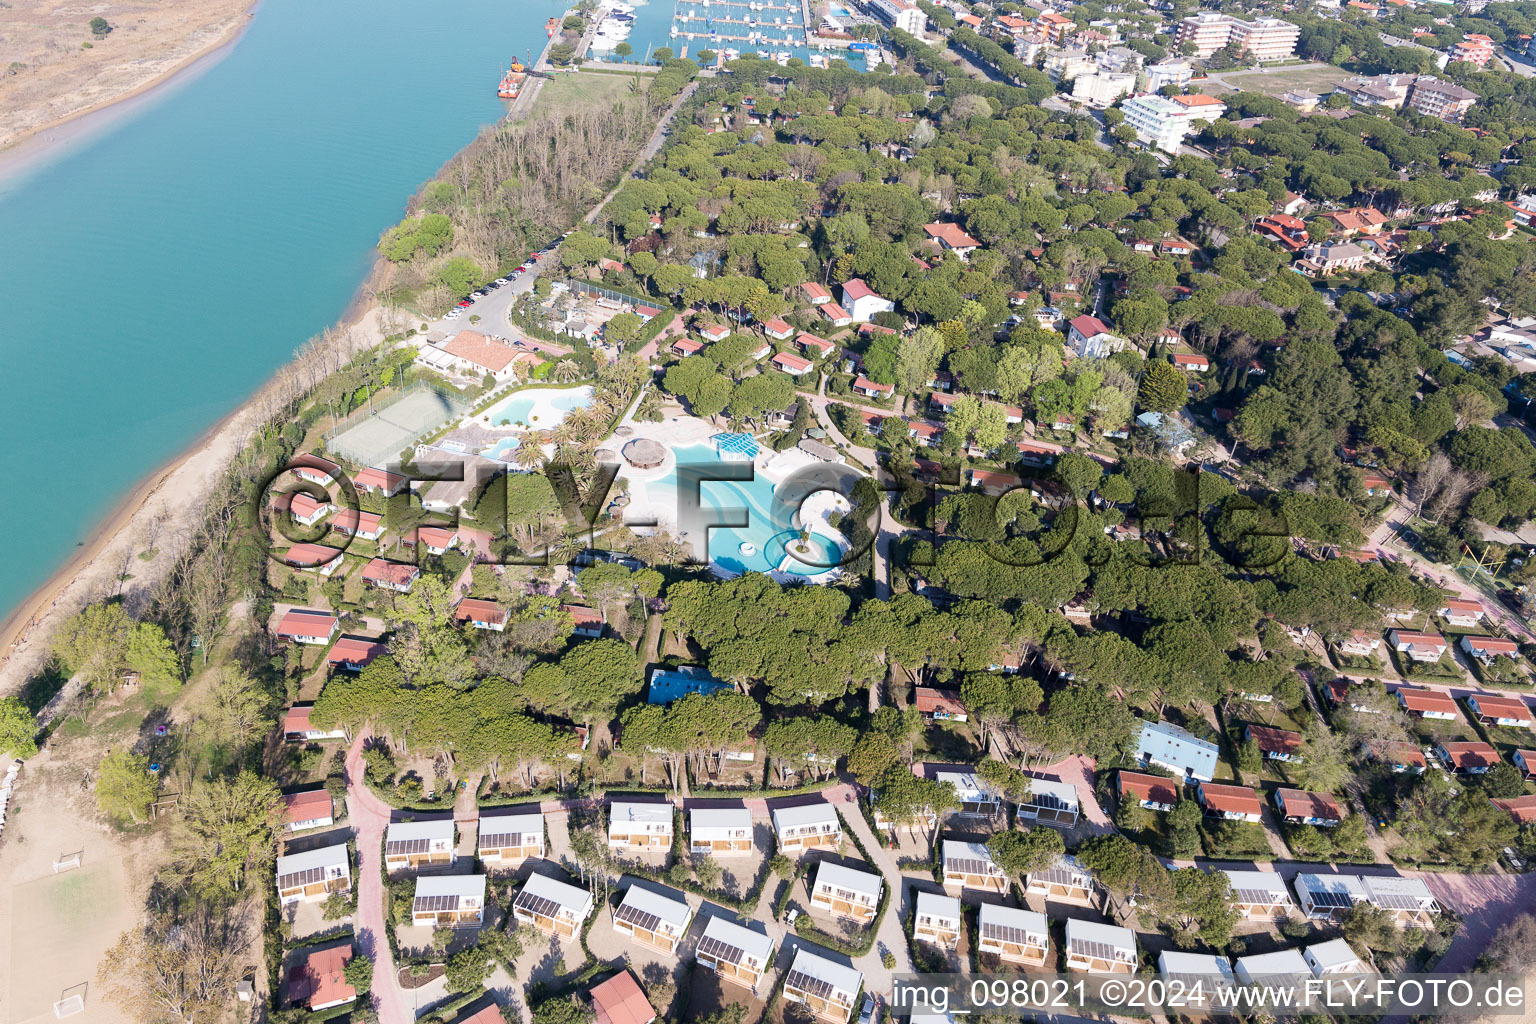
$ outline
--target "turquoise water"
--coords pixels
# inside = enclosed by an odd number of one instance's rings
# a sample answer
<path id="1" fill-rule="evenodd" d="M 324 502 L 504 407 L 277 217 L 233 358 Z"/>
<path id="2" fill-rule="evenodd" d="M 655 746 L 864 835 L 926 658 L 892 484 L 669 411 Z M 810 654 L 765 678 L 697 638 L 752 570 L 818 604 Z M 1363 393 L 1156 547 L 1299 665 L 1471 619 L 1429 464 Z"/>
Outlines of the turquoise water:
<path id="1" fill-rule="evenodd" d="M 548 429 L 562 421 L 567 413 L 590 405 L 592 388 L 586 386 L 567 390 L 537 389 L 515 392 L 488 413 L 491 425 L 500 426 L 505 420 L 513 425 L 534 425 L 535 421 L 529 417 L 537 415 L 536 425 L 541 429 Z"/>
<path id="2" fill-rule="evenodd" d="M 684 34 L 674 39 L 670 34 L 677 5 L 671 0 L 650 0 L 641 4 L 628 0 L 635 8 L 630 35 L 626 39 L 633 51 L 628 61 L 640 61 L 657 48 L 668 47 L 678 56 L 695 56 L 700 50 L 712 49 L 718 52 L 728 48 L 737 49 L 744 54 L 753 53 L 760 49 L 774 52 L 787 51 L 804 62 L 812 52 L 824 53 L 831 59 L 845 59 L 856 70 L 864 70 L 863 56 L 846 50 L 813 50 L 802 43 L 797 45 L 781 42 L 712 41 L 706 37 L 707 31 L 699 21 L 689 22 L 697 38 L 690 40 Z M 705 13 L 702 0 L 682 0 L 682 10 Z M 730 11 L 724 16 L 740 19 L 746 9 L 733 6 L 729 8 L 711 7 L 716 12 Z M 759 31 L 768 32 L 783 38 L 789 33 L 778 27 L 759 27 Z M 740 35 L 752 30 L 736 25 L 729 27 L 729 34 Z M 796 25 L 795 38 L 804 39 L 803 26 Z M 785 16 L 782 10 L 767 11 L 770 21 L 773 16 Z M 680 33 L 689 30 L 685 25 L 679 24 Z M 724 25 L 719 31 L 728 31 Z"/>
<path id="3" fill-rule="evenodd" d="M 245 36 L 222 61 L 50 164 L 0 184 L 0 431 L 7 479 L 16 493 L 46 491 L 48 506 L 18 499 L 1 503 L 0 618 L 59 566 L 130 487 L 233 409 L 304 341 L 341 316 L 370 267 L 377 235 L 402 215 L 407 196 L 504 109 L 494 90 L 507 59 L 543 49 L 545 20 L 565 8 L 562 0 L 326 0 L 263 0 Z"/>
<path id="4" fill-rule="evenodd" d="M 704 480 L 699 486 L 700 508 L 730 516 L 731 510 L 746 510 L 747 524 L 743 527 L 712 527 L 708 532 L 708 559 L 734 574 L 749 571 L 765 572 L 779 568 L 786 554 L 786 544 L 797 539 L 800 531 L 793 524 L 798 505 L 775 495 L 775 485 L 758 472 L 751 481 Z M 839 562 L 841 550 L 833 540 L 812 532 L 808 543 L 817 554 L 814 566 L 791 561 L 785 570 L 799 575 L 817 576 Z M 645 484 L 647 497 L 653 508 L 678 508 L 677 472 L 675 468 L 662 477 Z M 711 444 L 676 447 L 675 454 L 678 465 L 714 466 L 722 464 Z M 740 551 L 744 542 L 756 548 L 751 554 Z"/>

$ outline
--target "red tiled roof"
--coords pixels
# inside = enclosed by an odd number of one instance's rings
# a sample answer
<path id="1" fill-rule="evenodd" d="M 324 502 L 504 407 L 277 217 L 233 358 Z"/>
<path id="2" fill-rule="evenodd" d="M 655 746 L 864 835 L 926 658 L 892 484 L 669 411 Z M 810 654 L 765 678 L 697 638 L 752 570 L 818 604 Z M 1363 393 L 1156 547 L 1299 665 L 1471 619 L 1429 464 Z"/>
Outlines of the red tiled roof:
<path id="1" fill-rule="evenodd" d="M 425 544 L 431 547 L 446 548 L 457 542 L 457 531 L 451 528 L 428 526 L 423 526 L 416 529 L 417 542 Z"/>
<path id="2" fill-rule="evenodd" d="M 1497 751 L 1492 745 L 1478 741 L 1443 743 L 1441 747 L 1454 767 L 1464 769 L 1495 766 L 1501 761 Z"/>
<path id="3" fill-rule="evenodd" d="M 332 526 L 339 530 L 357 533 L 376 533 L 382 524 L 382 517 L 378 514 L 359 509 L 342 509 L 332 521 Z"/>
<path id="4" fill-rule="evenodd" d="M 1476 636 L 1467 636 L 1462 639 L 1473 648 L 1497 653 L 1512 654 L 1518 652 L 1518 645 L 1512 641 L 1499 638 Z M 1479 696 L 1479 704 L 1485 704 L 1490 700 L 1500 700 L 1504 698 L 1486 698 Z"/>
<path id="5" fill-rule="evenodd" d="M 1170 779 L 1139 773 L 1120 770 L 1118 774 L 1119 785 L 1122 793 L 1128 792 L 1139 799 L 1170 805 L 1177 802 L 1178 794 L 1176 783 Z"/>
<path id="6" fill-rule="evenodd" d="M 1392 748 L 1390 756 L 1395 763 L 1412 766 L 1427 766 L 1427 761 L 1422 750 L 1410 744 L 1398 744 Z"/>
<path id="7" fill-rule="evenodd" d="M 1531 709 L 1522 701 L 1517 698 L 1474 694 L 1477 707 L 1482 715 L 1497 718 L 1531 719 Z M 1514 644 L 1507 641 L 1497 641 L 1501 643 L 1507 643 L 1511 649 L 1516 648 Z M 1478 640 L 1487 638 L 1468 638 Z"/>
<path id="8" fill-rule="evenodd" d="M 771 363 L 793 372 L 803 372 L 810 369 L 813 365 L 811 361 L 802 357 L 786 352 L 779 352 L 772 358 Z"/>
<path id="9" fill-rule="evenodd" d="M 863 376 L 857 376 L 852 386 L 856 389 L 871 390 L 883 393 L 890 393 L 894 390 L 892 386 L 875 382 Z"/>
<path id="10" fill-rule="evenodd" d="M 517 351 L 510 346 L 494 340 L 479 332 L 466 330 L 460 332 L 443 346 L 443 350 L 449 354 L 495 373 L 503 371 L 517 356 Z"/>
<path id="11" fill-rule="evenodd" d="M 1183 366 L 1196 366 L 1209 367 L 1209 360 L 1204 354 L 1182 353 L 1176 353 L 1172 355 L 1172 361 L 1174 365 Z"/>
<path id="12" fill-rule="evenodd" d="M 949 691 L 926 687 L 917 687 L 915 691 L 915 705 L 920 714 L 930 714 L 938 712 L 949 714 L 964 714 L 968 711 L 960 699 L 958 691 Z"/>
<path id="13" fill-rule="evenodd" d="M 1187 107 L 1194 107 L 1220 105 L 1224 105 L 1220 99 L 1202 94 L 1190 94 L 1171 97 L 1173 101 Z"/>
<path id="14" fill-rule="evenodd" d="M 1084 314 L 1073 319 L 1068 323 L 1070 327 L 1086 337 L 1092 337 L 1096 335 L 1109 333 L 1109 327 L 1102 321 L 1096 317 Z"/>
<path id="15" fill-rule="evenodd" d="M 769 331 L 780 334 L 786 334 L 792 331 L 793 327 L 787 322 L 778 318 L 771 318 L 763 324 L 764 328 Z"/>
<path id="16" fill-rule="evenodd" d="M 962 229 L 959 225 L 952 223 L 940 223 L 936 222 L 925 225 L 924 230 L 930 238 L 934 239 L 953 249 L 979 247 L 981 243 Z"/>
<path id="17" fill-rule="evenodd" d="M 386 491 L 392 491 L 405 482 L 405 478 L 400 475 L 376 468 L 369 467 L 359 471 L 352 480 L 358 488 L 379 488 Z"/>
<path id="18" fill-rule="evenodd" d="M 492 623 L 504 621 L 507 617 L 507 611 L 495 602 L 481 599 L 464 598 L 455 609 L 454 618 L 459 622 L 479 621 Z"/>
<path id="19" fill-rule="evenodd" d="M 285 733 L 303 733 L 310 729 L 312 706 L 308 705 L 298 705 L 290 708 L 284 713 L 283 728 Z"/>
<path id="20" fill-rule="evenodd" d="M 1301 748 L 1304 739 L 1301 733 L 1267 726 L 1250 724 L 1247 729 L 1260 750 L 1266 752 L 1293 753 Z"/>
<path id="21" fill-rule="evenodd" d="M 696 340 L 684 337 L 679 337 L 672 343 L 671 348 L 686 355 L 690 355 L 695 354 L 703 349 L 704 344 Z"/>
<path id="22" fill-rule="evenodd" d="M 601 614 L 595 610 L 584 606 L 562 604 L 559 609 L 571 617 L 577 627 L 586 626 L 603 625 L 604 620 Z"/>
<path id="23" fill-rule="evenodd" d="M 296 517 L 301 518 L 308 518 L 321 509 L 327 507 L 330 503 L 321 501 L 304 492 L 293 492 L 286 504 L 286 510 Z"/>
<path id="24" fill-rule="evenodd" d="M 340 466 L 324 457 L 311 453 L 303 453 L 295 456 L 290 460 L 285 468 L 292 471 L 309 470 L 320 476 L 334 478 L 340 474 Z"/>
<path id="25" fill-rule="evenodd" d="M 840 304 L 829 302 L 818 307 L 823 315 L 829 320 L 835 322 L 841 320 L 847 320 L 852 319 L 850 315 Z"/>
<path id="26" fill-rule="evenodd" d="M 301 542 L 293 545 L 284 553 L 283 558 L 286 564 L 296 568 L 324 568 L 344 553 L 339 549 L 314 543 Z"/>
<path id="27" fill-rule="evenodd" d="M 415 580 L 420 574 L 419 568 L 413 565 L 393 562 L 380 558 L 373 558 L 361 573 L 363 581 L 373 583 L 385 583 L 398 586 L 407 584 Z"/>
<path id="28" fill-rule="evenodd" d="M 277 632 L 279 636 L 316 636 L 327 635 L 336 627 L 337 619 L 328 613 L 311 610 L 293 609 L 286 613 L 278 623 Z"/>
<path id="29" fill-rule="evenodd" d="M 1276 791 L 1276 796 L 1280 800 L 1285 816 L 1341 821 L 1345 814 L 1335 798 L 1330 795 L 1283 788 Z"/>
<path id="30" fill-rule="evenodd" d="M 322 1007 L 356 997 L 356 991 L 344 981 L 344 967 L 354 954 L 350 944 L 316 951 L 294 966 L 289 976 L 288 987 L 290 1002 L 305 1003 L 312 1008 Z"/>
<path id="31" fill-rule="evenodd" d="M 333 814 L 332 798 L 329 792 L 323 789 L 314 791 L 284 795 L 285 815 L 285 822 L 290 825 L 329 817 Z"/>
<path id="32" fill-rule="evenodd" d="M 1517 822 L 1523 824 L 1536 823 L 1536 796 L 1524 796 L 1510 799 L 1492 799 L 1493 804 L 1511 814 Z"/>
<path id="33" fill-rule="evenodd" d="M 845 296 L 850 300 L 854 300 L 877 295 L 862 279 L 854 278 L 844 283 L 843 288 Z"/>
<path id="34" fill-rule="evenodd" d="M 656 1018 L 656 1013 L 632 975 L 626 970 L 591 989 L 590 993 L 597 1024 L 648 1024 Z"/>
<path id="35" fill-rule="evenodd" d="M 1200 788 L 1204 805 L 1212 810 L 1245 814 L 1259 814 L 1262 810 L 1262 800 L 1254 790 L 1246 787 L 1203 782 Z"/>
<path id="36" fill-rule="evenodd" d="M 346 663 L 365 665 L 377 657 L 387 652 L 387 646 L 382 640 L 365 637 L 342 636 L 335 642 L 327 653 L 327 663 L 333 666 Z"/>
<path id="37" fill-rule="evenodd" d="M 1425 712 L 1434 711 L 1456 713 L 1456 702 L 1450 697 L 1437 691 L 1402 687 L 1396 691 L 1404 707 L 1411 711 Z"/>
<path id="38" fill-rule="evenodd" d="M 800 285 L 802 293 L 813 302 L 830 299 L 830 293 L 826 288 L 819 284 L 814 282 L 807 282 Z"/>
<path id="39" fill-rule="evenodd" d="M 797 345 L 803 347 L 814 347 L 824 353 L 832 351 L 836 347 L 834 343 L 826 339 L 807 332 L 802 332 L 794 339 Z"/>
<path id="40" fill-rule="evenodd" d="M 1468 615 L 1476 615 L 1480 617 L 1485 614 L 1485 610 L 1481 602 L 1474 600 L 1448 599 L 1443 606 L 1446 611 L 1453 614 Z"/>
<path id="41" fill-rule="evenodd" d="M 1442 635 L 1400 630 L 1394 630 L 1398 642 L 1417 645 L 1445 647 L 1447 643 Z"/>

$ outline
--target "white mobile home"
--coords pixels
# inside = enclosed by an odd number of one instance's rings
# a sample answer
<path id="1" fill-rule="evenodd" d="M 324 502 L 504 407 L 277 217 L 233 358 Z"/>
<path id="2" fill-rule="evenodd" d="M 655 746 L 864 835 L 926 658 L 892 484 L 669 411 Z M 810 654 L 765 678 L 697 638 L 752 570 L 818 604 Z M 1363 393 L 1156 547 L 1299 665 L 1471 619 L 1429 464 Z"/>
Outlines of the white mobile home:
<path id="1" fill-rule="evenodd" d="M 670 802 L 647 802 L 614 800 L 610 804 L 608 835 L 609 847 L 615 849 L 632 849 L 667 850 L 672 846 L 674 808 Z"/>

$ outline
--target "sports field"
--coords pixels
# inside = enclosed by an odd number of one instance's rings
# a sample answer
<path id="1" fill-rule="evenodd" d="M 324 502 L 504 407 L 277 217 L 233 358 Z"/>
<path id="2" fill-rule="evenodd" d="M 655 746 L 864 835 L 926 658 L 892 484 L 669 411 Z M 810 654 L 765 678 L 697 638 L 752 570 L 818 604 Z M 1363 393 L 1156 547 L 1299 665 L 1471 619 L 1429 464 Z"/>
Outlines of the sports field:
<path id="1" fill-rule="evenodd" d="M 1249 72 L 1234 72 L 1221 75 L 1220 80 L 1197 84 L 1205 94 L 1216 96 L 1225 95 L 1236 91 L 1255 92 L 1277 97 L 1290 90 L 1304 88 L 1319 94 L 1326 94 L 1332 91 L 1335 85 L 1351 76 L 1340 68 L 1322 67 L 1261 69 Z"/>
<path id="2" fill-rule="evenodd" d="M 421 388 L 409 392 L 388 406 L 376 407 L 371 415 L 365 412 L 351 425 L 344 428 L 329 440 L 328 448 L 363 466 L 382 466 L 397 459 L 400 453 L 419 437 L 435 430 L 461 414 L 467 406 L 462 401 L 430 388 Z"/>
<path id="3" fill-rule="evenodd" d="M 88 849 L 79 868 L 49 874 L 14 886 L 11 894 L 10 977 L 9 1024 L 35 1024 L 55 1020 L 53 1006 L 67 991 L 84 994 L 84 1011 L 67 1018 L 78 1023 L 119 1020 L 118 1009 L 101 999 L 95 971 L 102 957 L 132 920 L 128 909 L 126 873 L 120 857 L 105 854 L 95 858 Z"/>

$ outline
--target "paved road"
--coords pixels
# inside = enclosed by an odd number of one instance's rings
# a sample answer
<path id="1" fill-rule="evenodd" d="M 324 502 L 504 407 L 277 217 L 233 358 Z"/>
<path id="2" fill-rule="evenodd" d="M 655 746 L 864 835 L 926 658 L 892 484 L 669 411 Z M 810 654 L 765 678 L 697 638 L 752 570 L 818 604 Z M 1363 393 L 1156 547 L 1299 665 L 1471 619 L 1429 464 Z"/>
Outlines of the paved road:
<path id="1" fill-rule="evenodd" d="M 385 932 L 383 867 L 380 861 L 384 833 L 389 823 L 392 810 L 370 791 L 364 782 L 363 747 L 370 735 L 362 732 L 355 739 L 347 754 L 346 765 L 348 814 L 356 832 L 357 863 L 355 867 L 356 875 L 357 910 L 354 927 L 359 950 L 374 960 L 373 996 L 378 1012 L 379 1024 L 411 1024 L 415 1014 L 407 1005 L 405 994 L 398 984 L 396 968 Z"/>

